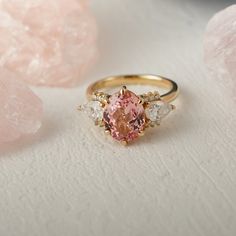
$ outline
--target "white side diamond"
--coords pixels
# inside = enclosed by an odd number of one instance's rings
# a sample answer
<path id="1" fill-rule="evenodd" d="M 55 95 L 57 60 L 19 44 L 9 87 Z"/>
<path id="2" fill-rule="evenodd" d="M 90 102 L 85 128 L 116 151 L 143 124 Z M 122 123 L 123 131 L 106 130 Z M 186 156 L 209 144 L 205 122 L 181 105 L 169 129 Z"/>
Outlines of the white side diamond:
<path id="1" fill-rule="evenodd" d="M 151 103 L 150 103 L 146 109 L 145 110 L 146 116 L 150 121 L 155 122 L 159 122 L 173 110 L 173 106 L 170 104 L 163 101 L 159 101 Z"/>
<path id="2" fill-rule="evenodd" d="M 85 112 L 89 117 L 90 118 L 94 121 L 96 122 L 98 121 L 102 121 L 103 117 L 104 109 L 101 105 L 102 104 L 98 101 L 91 101 L 86 104 L 81 106 L 81 110 Z"/>

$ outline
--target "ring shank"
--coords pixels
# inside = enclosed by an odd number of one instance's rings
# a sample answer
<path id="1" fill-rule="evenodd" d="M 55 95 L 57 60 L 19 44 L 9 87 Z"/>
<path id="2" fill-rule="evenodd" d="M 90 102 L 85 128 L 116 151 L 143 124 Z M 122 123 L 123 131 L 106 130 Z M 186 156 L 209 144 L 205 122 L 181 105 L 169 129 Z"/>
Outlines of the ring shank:
<path id="1" fill-rule="evenodd" d="M 98 91 L 102 89 L 116 87 L 124 85 L 148 85 L 155 86 L 161 88 L 163 88 L 169 90 L 165 93 L 161 95 L 161 97 L 164 101 L 169 102 L 173 101 L 177 96 L 178 94 L 178 85 L 173 81 L 164 77 L 155 75 L 123 75 L 119 76 L 113 76 L 105 78 L 101 80 L 97 81 L 89 86 L 87 90 L 87 96 L 89 100 L 90 100 L 93 94 Z"/>

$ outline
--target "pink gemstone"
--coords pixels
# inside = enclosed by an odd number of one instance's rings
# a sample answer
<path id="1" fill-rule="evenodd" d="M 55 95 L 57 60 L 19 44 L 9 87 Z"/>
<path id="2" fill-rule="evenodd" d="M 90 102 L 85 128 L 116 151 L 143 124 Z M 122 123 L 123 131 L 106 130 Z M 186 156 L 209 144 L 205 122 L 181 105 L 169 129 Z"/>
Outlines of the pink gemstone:
<path id="1" fill-rule="evenodd" d="M 145 115 L 143 106 L 139 103 L 139 99 L 137 95 L 128 90 L 123 93 L 125 94 L 117 93 L 111 96 L 111 97 L 104 113 L 104 120 L 106 128 L 111 131 L 111 136 L 115 139 L 119 141 L 124 141 L 129 142 L 133 140 L 138 137 L 139 133 L 144 130 L 145 120 Z"/>

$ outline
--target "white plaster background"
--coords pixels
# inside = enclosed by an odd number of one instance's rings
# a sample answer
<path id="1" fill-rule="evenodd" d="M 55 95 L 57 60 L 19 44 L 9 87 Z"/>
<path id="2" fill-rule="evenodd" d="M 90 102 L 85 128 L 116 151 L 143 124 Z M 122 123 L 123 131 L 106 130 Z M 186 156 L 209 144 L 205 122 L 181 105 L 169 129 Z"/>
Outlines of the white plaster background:
<path id="1" fill-rule="evenodd" d="M 35 89 L 45 103 L 45 119 L 41 132 L 33 139 L 24 141 L 12 148 L 1 149 L 0 166 L 0 236 L 157 236 L 236 236 L 236 111 L 230 90 L 208 78 L 202 59 L 202 38 L 205 25 L 212 14 L 230 4 L 230 1 L 178 0 L 125 0 L 92 0 L 92 6 L 97 18 L 100 31 L 100 60 L 93 72 L 88 77 L 82 87 L 75 89 Z M 100 129 L 95 127 L 75 110 L 77 104 L 84 102 L 84 93 L 88 82 L 107 75 L 127 73 L 157 73 L 173 78 L 180 84 L 181 94 L 176 104 L 178 109 L 165 120 L 160 128 L 151 130 L 145 137 L 128 147 L 123 147 L 106 137 Z"/>

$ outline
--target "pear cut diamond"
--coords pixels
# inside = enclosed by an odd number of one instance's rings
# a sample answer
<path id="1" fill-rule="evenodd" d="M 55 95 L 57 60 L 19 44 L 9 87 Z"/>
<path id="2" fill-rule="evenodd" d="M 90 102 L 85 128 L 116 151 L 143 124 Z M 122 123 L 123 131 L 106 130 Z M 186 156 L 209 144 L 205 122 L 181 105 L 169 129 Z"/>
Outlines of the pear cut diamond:
<path id="1" fill-rule="evenodd" d="M 146 117 L 152 122 L 156 122 L 158 123 L 165 117 L 173 110 L 173 106 L 170 104 L 166 102 L 159 100 L 159 101 L 151 103 L 148 106 L 145 110 Z"/>
<path id="2" fill-rule="evenodd" d="M 82 106 L 81 105 L 81 110 L 85 112 L 95 123 L 98 122 L 102 121 L 103 117 L 104 109 L 102 106 L 102 104 L 98 101 L 91 101 L 86 104 Z"/>

